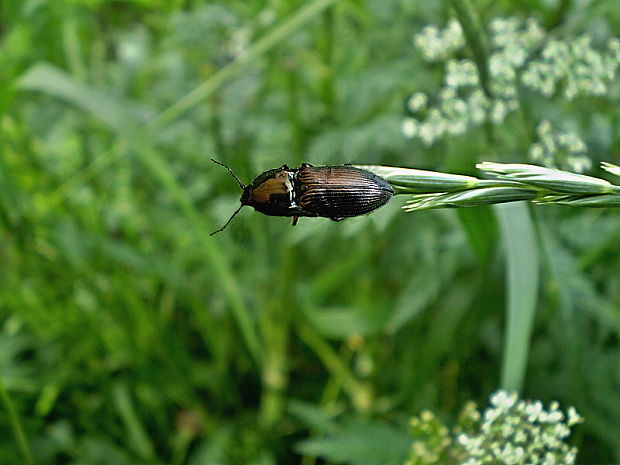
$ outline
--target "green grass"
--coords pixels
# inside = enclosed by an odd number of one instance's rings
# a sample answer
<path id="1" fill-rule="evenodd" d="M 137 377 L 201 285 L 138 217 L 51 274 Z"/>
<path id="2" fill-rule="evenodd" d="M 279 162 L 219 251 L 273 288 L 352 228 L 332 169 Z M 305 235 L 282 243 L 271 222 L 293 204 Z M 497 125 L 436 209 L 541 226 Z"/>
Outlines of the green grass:
<path id="1" fill-rule="evenodd" d="M 428 408 L 449 423 L 468 399 L 483 403 L 499 386 L 520 389 L 523 396 L 575 406 L 586 419 L 573 442 L 580 447 L 579 464 L 606 464 L 620 461 L 618 383 L 620 319 L 619 222 L 616 210 L 540 206 L 514 211 L 477 207 L 462 214 L 451 209 L 402 213 L 403 195 L 370 216 L 338 222 L 303 217 L 294 229 L 289 218 L 266 217 L 245 208 L 222 234 L 209 236 L 238 206 L 239 187 L 210 157 L 227 163 L 245 183 L 268 168 L 305 162 L 399 166 L 474 176 L 476 162 L 529 163 L 526 153 L 540 118 L 551 118 L 586 139 L 595 167 L 603 160 L 618 165 L 618 82 L 604 98 L 541 101 L 533 92 L 523 92 L 521 108 L 500 126 L 475 128 L 429 147 L 401 135 L 404 100 L 415 91 L 437 92 L 442 84 L 441 66 L 425 63 L 413 45 L 413 36 L 428 24 L 444 25 L 453 15 L 469 14 L 467 55 L 484 67 L 485 47 L 472 42 L 492 17 L 518 14 L 538 17 L 557 36 L 620 30 L 620 17 L 612 0 L 570 5 L 561 12 L 543 1 L 487 3 L 438 2 L 332 0 L 261 2 L 56 0 L 48 2 L 2 2 L 0 38 L 0 434 L 0 464 L 237 464 L 392 463 L 408 456 L 408 418 Z"/>

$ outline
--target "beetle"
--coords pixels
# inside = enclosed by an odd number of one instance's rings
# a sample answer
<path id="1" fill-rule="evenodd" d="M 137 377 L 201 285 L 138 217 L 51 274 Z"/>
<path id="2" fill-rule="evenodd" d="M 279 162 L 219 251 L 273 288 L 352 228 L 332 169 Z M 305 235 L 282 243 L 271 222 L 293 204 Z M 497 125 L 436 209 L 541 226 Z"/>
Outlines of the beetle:
<path id="1" fill-rule="evenodd" d="M 236 180 L 243 191 L 240 200 L 241 205 L 231 216 L 224 226 L 210 234 L 213 235 L 223 230 L 244 206 L 251 206 L 256 210 L 266 215 L 292 217 L 295 226 L 299 217 L 325 217 L 336 221 L 369 213 L 385 205 L 394 194 L 393 188 L 386 180 L 371 172 L 351 165 L 314 166 L 303 162 L 299 168 L 290 168 L 286 165 L 266 171 L 257 176 L 250 184 L 244 185 L 230 167 L 212 158 L 212 161 L 226 168 Z"/>

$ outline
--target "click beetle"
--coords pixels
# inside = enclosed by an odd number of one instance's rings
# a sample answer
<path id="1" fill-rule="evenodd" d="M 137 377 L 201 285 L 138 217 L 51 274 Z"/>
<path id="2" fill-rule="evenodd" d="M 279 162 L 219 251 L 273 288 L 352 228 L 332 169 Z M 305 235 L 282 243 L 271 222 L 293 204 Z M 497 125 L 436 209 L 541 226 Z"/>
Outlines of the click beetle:
<path id="1" fill-rule="evenodd" d="M 267 215 L 293 217 L 293 226 L 297 223 L 298 217 L 325 217 L 336 221 L 369 213 L 385 205 L 394 193 L 390 184 L 384 179 L 369 171 L 349 165 L 315 166 L 303 162 L 299 168 L 290 168 L 286 165 L 279 168 L 269 170 L 259 175 L 248 185 L 244 185 L 230 168 L 217 160 L 212 161 L 226 168 L 236 180 L 243 191 L 240 199 L 241 205 L 231 216 L 223 227 L 211 233 L 211 235 L 224 230 L 244 205 L 252 206 L 255 210 Z"/>

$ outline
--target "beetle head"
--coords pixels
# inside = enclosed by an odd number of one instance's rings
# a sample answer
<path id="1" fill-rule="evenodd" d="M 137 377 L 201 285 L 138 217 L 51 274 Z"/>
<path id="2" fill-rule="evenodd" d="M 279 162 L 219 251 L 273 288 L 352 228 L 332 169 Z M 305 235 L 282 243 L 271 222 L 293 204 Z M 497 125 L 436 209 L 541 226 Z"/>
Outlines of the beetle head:
<path id="1" fill-rule="evenodd" d="M 246 186 L 243 188 L 243 192 L 240 198 L 240 203 L 241 201 L 242 206 L 247 205 L 251 205 L 251 186 Z"/>
<path id="2" fill-rule="evenodd" d="M 249 191 L 248 186 L 244 186 L 235 173 L 226 165 L 214 159 L 210 159 L 215 163 L 220 165 L 226 168 L 236 180 L 243 191 L 241 198 L 241 204 L 239 208 L 233 213 L 224 226 L 209 234 L 213 235 L 225 229 L 231 221 L 239 212 L 243 206 L 248 204 L 247 201 L 249 197 Z"/>

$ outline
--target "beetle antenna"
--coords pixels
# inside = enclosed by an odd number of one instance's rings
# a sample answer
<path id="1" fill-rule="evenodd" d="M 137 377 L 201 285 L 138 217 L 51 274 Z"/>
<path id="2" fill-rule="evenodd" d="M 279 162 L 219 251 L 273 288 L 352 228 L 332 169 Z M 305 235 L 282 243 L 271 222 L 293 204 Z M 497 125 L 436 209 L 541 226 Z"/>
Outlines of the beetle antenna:
<path id="1" fill-rule="evenodd" d="M 211 236 L 225 229 L 231 221 L 239 212 L 244 205 L 242 204 L 231 216 L 223 227 L 220 228 L 215 231 L 211 232 L 210 235 Z"/>
<path id="2" fill-rule="evenodd" d="M 231 168 L 221 162 L 218 161 L 212 158 L 210 159 L 215 163 L 220 165 L 226 168 L 232 175 L 238 183 L 240 185 L 241 189 L 243 189 L 247 186 L 244 186 L 237 176 L 232 170 Z"/>

